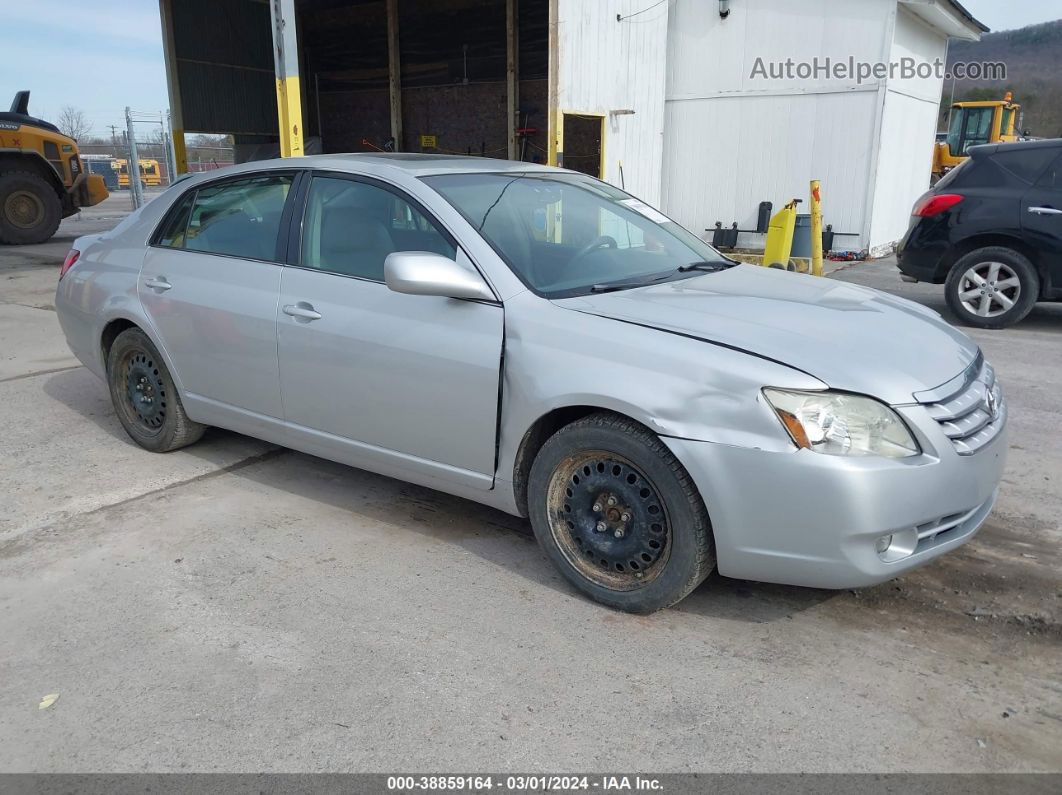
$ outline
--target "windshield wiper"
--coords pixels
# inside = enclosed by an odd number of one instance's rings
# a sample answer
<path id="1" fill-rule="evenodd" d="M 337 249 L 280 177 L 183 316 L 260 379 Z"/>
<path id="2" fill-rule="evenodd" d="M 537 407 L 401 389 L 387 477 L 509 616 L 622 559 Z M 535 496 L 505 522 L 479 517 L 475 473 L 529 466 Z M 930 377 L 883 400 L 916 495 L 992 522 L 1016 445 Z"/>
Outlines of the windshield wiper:
<path id="1" fill-rule="evenodd" d="M 729 268 L 731 263 L 724 261 L 698 261 L 679 266 L 676 270 L 683 273 L 697 270 L 708 272 L 717 272 Z"/>
<path id="2" fill-rule="evenodd" d="M 645 279 L 595 284 L 588 289 L 592 293 L 601 293 L 629 289 L 645 286 L 654 283 L 670 278 L 671 274 L 664 274 Z"/>

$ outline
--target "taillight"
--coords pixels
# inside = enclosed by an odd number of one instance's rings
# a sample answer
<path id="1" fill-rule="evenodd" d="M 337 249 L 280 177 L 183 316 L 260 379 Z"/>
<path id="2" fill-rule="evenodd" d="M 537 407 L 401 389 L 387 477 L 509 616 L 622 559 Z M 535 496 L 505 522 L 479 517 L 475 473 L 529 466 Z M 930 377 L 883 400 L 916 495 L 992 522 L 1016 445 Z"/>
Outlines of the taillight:
<path id="1" fill-rule="evenodd" d="M 961 202 L 964 197 L 957 194 L 937 194 L 926 197 L 917 204 L 913 210 L 913 215 L 921 217 L 934 217 L 942 213 Z"/>
<path id="2" fill-rule="evenodd" d="M 65 275 L 78 260 L 80 256 L 80 251 L 76 249 L 71 249 L 64 261 L 59 272 L 59 279 L 61 280 Z"/>

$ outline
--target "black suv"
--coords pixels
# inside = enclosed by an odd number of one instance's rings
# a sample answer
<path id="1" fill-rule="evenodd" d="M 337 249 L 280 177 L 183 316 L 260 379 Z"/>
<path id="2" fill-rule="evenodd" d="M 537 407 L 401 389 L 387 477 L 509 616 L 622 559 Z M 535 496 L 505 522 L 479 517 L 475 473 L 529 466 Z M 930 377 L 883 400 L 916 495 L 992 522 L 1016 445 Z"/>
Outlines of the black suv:
<path id="1" fill-rule="evenodd" d="M 947 174 L 915 203 L 909 228 L 897 251 L 898 265 L 904 280 L 945 284 L 947 304 L 965 323 L 985 328 L 1001 328 L 1022 320 L 1037 301 L 1062 300 L 1062 138 L 972 147 L 967 160 Z"/>

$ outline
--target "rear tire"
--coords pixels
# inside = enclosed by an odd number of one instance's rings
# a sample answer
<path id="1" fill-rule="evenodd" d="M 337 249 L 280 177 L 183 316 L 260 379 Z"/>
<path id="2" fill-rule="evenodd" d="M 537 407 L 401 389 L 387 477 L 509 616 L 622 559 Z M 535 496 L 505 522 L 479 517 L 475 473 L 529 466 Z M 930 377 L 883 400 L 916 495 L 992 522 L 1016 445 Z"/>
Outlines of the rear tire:
<path id="1" fill-rule="evenodd" d="M 43 177 L 32 171 L 10 171 L 0 176 L 0 244 L 32 244 L 45 242 L 55 234 L 62 217 L 62 204 L 54 189 Z"/>
<path id="2" fill-rule="evenodd" d="M 130 328 L 119 334 L 112 344 L 107 356 L 107 380 L 113 404 L 119 420 L 130 437 L 143 448 L 153 452 L 168 452 L 195 443 L 203 434 L 207 427 L 188 418 L 171 377 L 155 346 L 140 328 Z"/>
<path id="3" fill-rule="evenodd" d="M 1015 324 L 1027 316 L 1039 298 L 1040 280 L 1035 268 L 1027 258 L 1016 250 L 1001 246 L 989 246 L 971 251 L 954 263 L 946 280 L 945 295 L 949 308 L 966 324 L 980 328 L 998 329 Z"/>
<path id="4" fill-rule="evenodd" d="M 537 540 L 564 577 L 581 592 L 606 605 L 631 613 L 648 613 L 675 604 L 691 592 L 714 569 L 715 560 L 710 521 L 704 504 L 687 471 L 658 437 L 643 426 L 621 415 L 599 412 L 564 427 L 546 441 L 532 465 L 528 487 L 528 511 Z"/>

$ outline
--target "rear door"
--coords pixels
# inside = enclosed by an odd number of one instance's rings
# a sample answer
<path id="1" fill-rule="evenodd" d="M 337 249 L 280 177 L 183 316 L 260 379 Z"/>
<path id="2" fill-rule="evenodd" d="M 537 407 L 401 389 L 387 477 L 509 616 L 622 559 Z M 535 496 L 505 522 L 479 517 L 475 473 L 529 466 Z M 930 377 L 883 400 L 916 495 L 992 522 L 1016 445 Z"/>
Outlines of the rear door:
<path id="1" fill-rule="evenodd" d="M 1023 198 L 1021 211 L 1022 225 L 1025 239 L 1039 251 L 1047 265 L 1047 288 L 1054 290 L 1062 289 L 1062 155 L 1058 155 L 1038 177 L 1036 182 Z"/>
<path id="2" fill-rule="evenodd" d="M 282 394 L 289 429 L 308 451 L 387 473 L 417 472 L 475 488 L 489 488 L 493 481 L 504 311 L 499 303 L 393 293 L 384 282 L 384 260 L 391 252 L 413 250 L 437 252 L 475 270 L 454 239 L 424 207 L 392 185 L 366 178 L 319 174 L 308 180 L 299 249 L 295 264 L 285 267 L 277 318 Z"/>
<path id="3" fill-rule="evenodd" d="M 191 189 L 167 215 L 146 255 L 137 286 L 142 305 L 174 367 L 189 404 L 200 403 L 199 416 L 218 423 L 224 414 L 255 415 L 282 419 L 276 339 L 276 310 L 282 271 L 279 258 L 281 220 L 297 171 L 247 175 Z"/>

